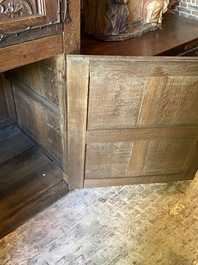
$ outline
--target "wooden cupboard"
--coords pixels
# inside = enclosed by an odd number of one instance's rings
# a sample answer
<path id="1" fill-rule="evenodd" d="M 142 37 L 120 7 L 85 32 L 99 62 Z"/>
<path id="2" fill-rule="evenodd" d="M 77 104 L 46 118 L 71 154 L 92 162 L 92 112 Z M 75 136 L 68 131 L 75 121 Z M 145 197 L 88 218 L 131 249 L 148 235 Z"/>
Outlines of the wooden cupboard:
<path id="1" fill-rule="evenodd" d="M 176 55 L 196 46 L 189 46 L 197 41 L 196 27 L 195 22 L 186 22 L 186 27 L 191 29 L 185 39 L 183 34 L 178 39 L 178 19 L 173 30 L 170 23 L 165 25 L 166 36 L 162 38 L 162 31 L 151 32 L 139 38 L 122 43 L 106 43 L 98 41 L 87 36 L 80 38 L 80 1 L 72 1 L 68 6 L 68 1 L 46 1 L 46 9 L 49 2 L 50 8 L 43 11 L 42 5 L 36 5 L 37 1 L 31 1 L 37 7 L 33 14 L 28 13 L 28 6 L 23 6 L 26 12 L 19 11 L 20 16 L 5 18 L 4 14 L 0 15 L 1 34 L 3 34 L 0 51 L 0 65 L 1 77 L 0 98 L 1 102 L 0 111 L 0 128 L 6 127 L 11 124 L 19 127 L 25 135 L 31 138 L 31 143 L 25 138 L 30 148 L 39 147 L 42 151 L 35 150 L 36 161 L 48 161 L 52 174 L 47 180 L 44 192 L 39 189 L 39 197 L 29 198 L 24 196 L 24 205 L 14 209 L 18 217 L 14 218 L 10 212 L 1 219 L 4 224 L 0 233 L 5 235 L 5 227 L 9 227 L 6 231 L 10 231 L 15 225 L 17 218 L 24 221 L 27 217 L 30 209 L 35 209 L 38 200 L 39 210 L 46 206 L 45 201 L 51 202 L 65 192 L 61 185 L 60 178 L 65 180 L 70 190 L 76 188 L 131 184 L 172 181 L 192 179 L 198 167 L 198 118 L 198 65 L 196 57 L 167 57 L 167 55 Z M 23 184 L 25 191 L 26 184 L 30 185 L 29 180 L 20 181 L 17 185 L 21 192 Z M 33 22 L 32 26 L 24 31 L 19 21 L 26 23 Z M 7 29 L 1 25 L 10 23 L 12 31 L 7 35 Z M 7 188 L 6 199 L 16 187 L 16 182 L 11 189 Z M 21 201 L 21 196 L 18 192 L 14 201 Z M 20 155 L 20 163 L 26 157 L 26 153 Z M 32 149 L 30 155 L 31 171 L 33 158 Z M 13 159 L 11 169 L 16 163 L 16 158 Z M 28 1 L 20 1 L 20 3 L 31 3 Z M 8 170 L 6 174 L 15 175 Z M 158 56 L 162 52 L 166 57 Z M 6 5 L 1 10 L 7 10 Z M 8 141 L 3 145 L 10 145 Z M 55 175 L 55 182 L 51 176 Z M 12 201 L 8 199 L 7 205 Z M 1 168 L 6 168 L 4 163 Z M 160 45 L 156 42 L 160 39 Z M 13 34 L 14 29 L 17 33 Z"/>
<path id="2" fill-rule="evenodd" d="M 67 1 L 32 2 L 24 1 L 19 10 L 14 14 L 8 14 L 8 2 L 4 0 L 1 15 L 2 32 L 6 32 L 6 24 L 10 31 L 10 35 L 3 40 L 4 49 L 16 47 L 11 42 L 14 38 L 12 33 L 15 29 L 23 36 L 26 23 L 34 23 L 25 30 L 29 34 L 36 33 L 33 40 L 23 43 L 25 39 L 19 37 L 18 45 L 39 42 L 44 43 L 46 38 L 38 33 L 43 28 L 48 29 L 53 38 L 60 38 L 59 43 L 64 47 L 62 53 L 56 57 L 24 66 L 6 74 L 12 85 L 12 93 L 14 98 L 17 123 L 34 140 L 64 169 L 65 179 L 71 188 L 90 186 L 121 184 L 171 180 L 193 178 L 189 172 L 196 148 L 196 139 L 197 122 L 196 118 L 197 90 L 197 58 L 146 57 L 120 56 L 108 57 L 99 51 L 96 56 L 64 56 L 68 54 L 79 52 L 80 36 L 80 1 L 73 3 L 69 6 Z M 89 47 L 84 47 L 81 52 L 89 53 Z M 53 33 L 53 26 L 61 30 L 61 34 L 57 31 Z M 148 34 L 155 36 L 160 34 L 152 32 Z M 107 44 L 99 43 L 98 47 L 102 47 Z M 196 40 L 197 36 L 193 37 L 192 41 Z M 143 43 L 147 37 L 143 36 Z M 78 149 L 75 142 L 79 142 Z M 84 106 L 79 105 L 84 101 Z M 133 41 L 141 41 L 140 38 Z M 64 23 L 70 21 L 69 25 Z M 47 49 L 51 46 L 47 45 Z"/>
<path id="3" fill-rule="evenodd" d="M 0 139 L 0 200 L 1 218 L 0 237 L 5 235 L 56 200 L 68 192 L 68 184 L 62 180 L 66 179 L 67 165 L 67 149 L 65 100 L 66 88 L 66 77 L 65 72 L 66 66 L 65 55 L 79 50 L 80 36 L 79 24 L 80 18 L 80 1 L 72 1 L 69 7 L 67 1 L 9 1 L 22 4 L 28 2 L 33 4 L 42 3 L 48 10 L 49 17 L 54 14 L 52 22 L 47 17 L 47 11 L 40 9 L 39 14 L 25 15 L 18 17 L 9 18 L 7 22 L 3 21 L 4 14 L 0 14 L 1 25 L 11 21 L 13 25 L 22 25 L 18 22 L 25 21 L 33 26 L 24 31 L 19 27 L 16 34 L 12 31 L 1 41 L 0 56 Z M 4 7 L 0 6 L 0 12 L 7 9 L 5 5 L 8 1 L 2 1 Z M 36 21 L 35 16 L 44 24 L 31 24 Z M 69 15 L 76 18 L 70 22 Z M 0 29 L 5 36 L 6 32 Z"/>

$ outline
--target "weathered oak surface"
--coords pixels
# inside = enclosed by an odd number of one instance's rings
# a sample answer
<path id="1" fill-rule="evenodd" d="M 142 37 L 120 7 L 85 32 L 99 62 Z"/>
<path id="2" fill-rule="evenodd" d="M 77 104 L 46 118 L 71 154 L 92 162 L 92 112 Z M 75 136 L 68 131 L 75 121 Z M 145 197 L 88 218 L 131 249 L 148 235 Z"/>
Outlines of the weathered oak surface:
<path id="1" fill-rule="evenodd" d="M 45 150 L 46 150 L 50 157 L 51 157 L 57 161 L 59 165 L 62 165 L 62 147 L 60 125 L 60 112 L 58 108 L 53 104 L 47 100 L 43 98 L 33 90 L 31 88 L 20 82 L 16 81 L 16 86 L 13 82 L 13 90 L 17 115 L 17 121 L 20 127 Z M 12 80 L 14 83 L 14 78 Z"/>
<path id="2" fill-rule="evenodd" d="M 2 72 L 27 64 L 45 59 L 56 55 L 62 52 L 63 50 L 62 38 L 62 34 L 61 34 L 53 36 L 44 38 L 42 38 L 37 40 L 26 42 L 19 44 L 16 46 L 9 46 L 4 48 L 0 48 L 0 72 Z"/>
<path id="3" fill-rule="evenodd" d="M 167 57 L 163 58 L 157 57 L 148 58 L 144 57 L 105 57 L 83 56 L 68 56 L 68 139 L 70 148 L 68 152 L 69 162 L 69 182 L 72 188 L 139 183 L 161 182 L 175 180 L 192 179 L 198 167 L 197 157 L 198 153 L 198 107 L 198 67 L 196 58 L 175 58 Z"/>

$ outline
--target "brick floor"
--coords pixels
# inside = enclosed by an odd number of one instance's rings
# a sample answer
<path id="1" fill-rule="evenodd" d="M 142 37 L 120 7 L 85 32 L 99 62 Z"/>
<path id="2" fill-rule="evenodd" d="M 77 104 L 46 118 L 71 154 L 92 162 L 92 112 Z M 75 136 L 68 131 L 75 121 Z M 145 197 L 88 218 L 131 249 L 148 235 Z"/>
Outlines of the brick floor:
<path id="1" fill-rule="evenodd" d="M 122 265 L 154 265 L 158 264 L 163 265 L 198 265 L 198 173 L 196 177 L 193 181 L 178 182 L 166 184 L 155 184 L 76 190 L 71 192 L 38 215 L 10 234 L 0 240 L 0 265 L 14 265 L 82 265 L 86 264 L 93 265 L 113 265 L 117 264 Z"/>

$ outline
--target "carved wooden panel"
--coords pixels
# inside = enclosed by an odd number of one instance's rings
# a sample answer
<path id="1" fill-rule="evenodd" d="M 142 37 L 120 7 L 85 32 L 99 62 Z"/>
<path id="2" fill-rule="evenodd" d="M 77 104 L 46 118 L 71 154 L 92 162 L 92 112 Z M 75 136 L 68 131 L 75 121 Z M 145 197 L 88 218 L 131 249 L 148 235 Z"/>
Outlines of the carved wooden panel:
<path id="1" fill-rule="evenodd" d="M 37 5 L 41 3 L 37 3 L 40 1 L 30 0 L 17 0 L 13 1 L 9 0 L 1 0 L 0 5 L 0 18 L 1 22 L 13 19 L 14 18 L 19 18 L 32 15 L 34 14 L 38 14 L 40 13 L 39 11 L 41 8 L 42 7 Z"/>
<path id="2" fill-rule="evenodd" d="M 3 40 L 7 35 L 16 33 L 40 26 L 43 26 L 54 23 L 60 23 L 60 10 L 59 1 L 33 0 L 1 0 L 0 5 L 0 24 L 1 40 Z"/>
<path id="3" fill-rule="evenodd" d="M 17 43 L 16 38 L 20 42 L 21 34 L 25 35 L 25 38 L 29 40 L 26 32 L 31 32 L 32 36 L 30 37 L 32 38 L 43 37 L 39 32 L 44 31 L 43 34 L 49 36 L 51 30 L 53 34 L 60 31 L 58 25 L 60 26 L 62 22 L 70 20 L 69 14 L 68 3 L 66 0 L 62 1 L 58 0 L 0 0 L 0 45 L 2 48 L 2 43 L 9 37 L 11 44 Z M 48 27 L 47 33 L 42 29 Z M 6 45 L 10 45 L 9 41 Z M 39 31 L 35 31 L 36 28 Z"/>
<path id="4" fill-rule="evenodd" d="M 189 179 L 193 178 L 198 167 L 197 157 L 198 153 L 198 91 L 197 60 L 192 58 L 124 57 L 110 57 L 68 56 L 68 89 L 67 93 L 68 115 L 68 143 L 70 147 L 68 155 L 70 188 L 90 187 L 101 186 L 171 181 Z"/>

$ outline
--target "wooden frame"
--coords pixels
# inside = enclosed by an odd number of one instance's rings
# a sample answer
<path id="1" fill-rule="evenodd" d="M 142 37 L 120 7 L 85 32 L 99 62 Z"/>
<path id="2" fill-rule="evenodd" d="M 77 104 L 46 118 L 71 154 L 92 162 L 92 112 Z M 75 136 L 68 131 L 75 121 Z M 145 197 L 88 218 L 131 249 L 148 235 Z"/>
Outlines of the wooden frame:
<path id="1" fill-rule="evenodd" d="M 70 189 L 88 187 L 131 184 L 172 181 L 189 179 L 193 178 L 198 167 L 197 157 L 198 153 L 198 117 L 197 113 L 198 95 L 198 87 L 197 62 L 195 58 L 147 57 L 122 57 L 76 56 L 69 55 L 67 59 L 67 75 L 68 85 L 67 89 L 68 123 L 68 160 L 69 168 L 68 172 Z"/>

